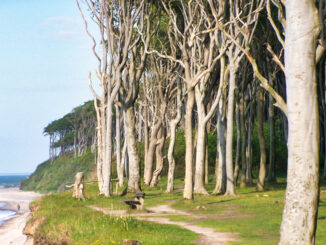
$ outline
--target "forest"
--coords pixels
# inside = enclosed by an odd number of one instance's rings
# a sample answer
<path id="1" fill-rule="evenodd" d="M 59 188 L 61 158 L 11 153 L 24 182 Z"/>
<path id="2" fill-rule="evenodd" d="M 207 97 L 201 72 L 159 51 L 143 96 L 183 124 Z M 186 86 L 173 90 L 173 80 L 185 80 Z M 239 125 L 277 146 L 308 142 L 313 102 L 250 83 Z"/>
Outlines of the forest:
<path id="1" fill-rule="evenodd" d="M 320 183 L 326 176 L 326 154 L 325 31 L 326 2 L 322 0 L 287 1 L 283 0 L 256 0 L 252 1 L 234 0 L 170 0 L 117 0 L 111 1 L 89 0 L 75 2 L 85 26 L 85 31 L 93 43 L 91 49 L 99 64 L 89 75 L 89 87 L 95 99 L 77 108 L 62 118 L 51 123 L 43 130 L 50 138 L 50 159 L 71 153 L 76 157 L 85 154 L 88 148 L 95 154 L 97 189 L 99 195 L 115 200 L 115 180 L 124 193 L 135 193 L 157 187 L 161 180 L 167 177 L 160 194 L 176 192 L 175 183 L 182 184 L 182 199 L 193 200 L 219 195 L 236 197 L 243 188 L 254 186 L 256 193 L 265 191 L 268 184 L 276 184 L 279 176 L 286 177 L 286 188 L 280 232 L 279 244 L 314 244 L 316 239 L 317 219 L 320 194 Z M 93 33 L 89 28 L 89 20 L 96 24 L 97 32 Z"/>

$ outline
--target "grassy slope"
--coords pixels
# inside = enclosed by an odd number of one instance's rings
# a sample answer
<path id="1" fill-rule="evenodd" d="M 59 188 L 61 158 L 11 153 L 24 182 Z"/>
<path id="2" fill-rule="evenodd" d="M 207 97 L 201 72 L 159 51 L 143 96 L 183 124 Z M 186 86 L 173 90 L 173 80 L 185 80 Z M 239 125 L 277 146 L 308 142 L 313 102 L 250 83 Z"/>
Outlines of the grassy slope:
<path id="1" fill-rule="evenodd" d="M 198 237 L 194 233 L 172 225 L 159 225 L 140 221 L 130 218 L 122 218 L 110 217 L 92 210 L 88 206 L 93 205 L 113 209 L 124 209 L 123 200 L 132 198 L 131 194 L 125 197 L 115 196 L 108 198 L 98 197 L 97 192 L 97 185 L 86 185 L 87 202 L 80 202 L 71 198 L 71 191 L 47 196 L 36 202 L 41 207 L 35 214 L 33 218 L 41 216 L 48 218 L 38 231 L 38 237 L 46 237 L 48 242 L 65 241 L 69 244 L 119 244 L 125 238 L 141 240 L 145 244 L 189 244 Z M 195 196 L 195 201 L 186 201 L 182 199 L 182 191 L 176 191 L 172 194 L 164 193 L 167 178 L 163 178 L 158 187 L 154 188 L 143 187 L 146 194 L 145 207 L 154 206 L 161 204 L 170 204 L 174 208 L 187 211 L 191 213 L 207 215 L 206 220 L 198 220 L 198 225 L 214 228 L 218 231 L 232 232 L 237 233 L 241 241 L 233 244 L 277 244 L 279 239 L 279 230 L 281 219 L 285 184 L 283 179 L 279 179 L 280 184 L 268 185 L 266 192 L 256 192 L 254 187 L 239 189 L 237 197 L 211 196 Z M 316 244 L 326 244 L 326 188 L 323 184 L 321 195 L 321 200 L 319 212 Z M 178 215 L 173 217 L 168 214 L 173 220 L 184 221 L 195 221 L 195 217 Z M 182 182 L 178 178 L 175 185 L 182 186 Z M 208 185 L 208 189 L 212 191 L 213 183 Z M 204 206 L 205 209 L 196 210 L 198 206 Z"/>
<path id="2" fill-rule="evenodd" d="M 90 178 L 92 172 L 95 168 L 94 160 L 94 156 L 89 150 L 85 155 L 75 158 L 72 153 L 62 156 L 58 157 L 52 161 L 48 160 L 38 166 L 36 170 L 27 180 L 22 183 L 22 190 L 32 190 L 40 192 L 54 192 L 59 191 L 64 189 L 64 184 L 74 181 L 74 177 L 77 172 L 81 171 L 85 173 L 85 179 Z"/>

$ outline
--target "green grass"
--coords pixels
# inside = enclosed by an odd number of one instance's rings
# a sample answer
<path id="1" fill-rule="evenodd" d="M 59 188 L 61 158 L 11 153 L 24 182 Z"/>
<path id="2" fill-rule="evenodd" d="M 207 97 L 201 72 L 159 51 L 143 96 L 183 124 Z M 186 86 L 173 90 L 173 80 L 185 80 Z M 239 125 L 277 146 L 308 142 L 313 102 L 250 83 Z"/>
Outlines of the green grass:
<path id="1" fill-rule="evenodd" d="M 109 199 L 101 197 L 97 197 L 96 185 L 90 185 L 86 190 L 87 201 L 83 202 L 75 200 L 71 196 L 71 192 L 66 192 L 48 195 L 37 201 L 33 204 L 41 207 L 35 212 L 33 219 L 40 217 L 46 217 L 46 221 L 41 225 L 36 234 L 36 239 L 42 240 L 48 243 L 59 244 L 65 242 L 68 244 L 120 244 L 125 239 L 133 239 L 142 241 L 145 244 L 161 245 L 170 244 L 179 244 L 188 245 L 198 238 L 196 234 L 192 232 L 173 225 L 161 225 L 137 220 L 131 217 L 117 217 L 105 215 L 102 213 L 93 210 L 87 206 L 94 205 L 114 209 L 118 209 L 127 208 L 121 201 L 129 197 L 122 198 L 115 196 Z"/>
<path id="2" fill-rule="evenodd" d="M 37 217 L 46 217 L 46 220 L 36 233 L 39 238 L 45 238 L 49 243 L 63 240 L 69 244 L 120 244 L 124 238 L 140 240 L 145 244 L 190 244 L 199 237 L 192 232 L 173 225 L 160 225 L 137 220 L 131 217 L 125 218 L 112 217 L 93 210 L 89 206 L 93 205 L 115 210 L 127 208 L 122 200 L 132 199 L 133 193 L 123 197 L 117 196 L 106 198 L 97 196 L 97 184 L 86 185 L 85 194 L 88 200 L 84 202 L 74 200 L 69 191 L 58 194 L 52 194 L 44 197 L 35 203 L 41 207 L 34 215 L 33 220 Z M 218 231 L 235 233 L 241 241 L 230 244 L 277 244 L 279 240 L 279 234 L 283 205 L 284 190 L 285 186 L 284 179 L 278 179 L 278 184 L 267 184 L 265 192 L 256 192 L 254 186 L 241 189 L 237 189 L 237 197 L 228 197 L 216 195 L 206 196 L 195 195 L 194 201 L 183 200 L 181 190 L 169 194 L 165 194 L 166 178 L 163 178 L 155 188 L 143 187 L 146 194 L 145 201 L 145 208 L 163 204 L 170 204 L 174 209 L 184 210 L 192 214 L 201 215 L 201 219 L 191 216 L 166 214 L 165 217 L 173 221 L 194 222 L 198 221 L 197 225 L 214 228 Z M 319 211 L 316 244 L 326 244 L 326 186 L 322 185 L 321 200 Z M 211 191 L 215 185 L 211 182 L 207 187 Z M 182 186 L 182 181 L 178 179 L 175 186 Z"/>
<path id="3" fill-rule="evenodd" d="M 73 154 L 72 152 L 63 156 L 57 157 L 53 161 L 49 160 L 39 165 L 36 170 L 29 178 L 22 182 L 22 186 L 21 186 L 23 190 L 31 190 L 43 193 L 62 191 L 67 183 L 73 182 L 76 172 L 85 172 L 85 179 L 90 178 L 91 172 L 97 167 L 94 163 L 94 154 L 89 151 L 88 149 L 87 153 L 80 157 L 74 158 Z"/>

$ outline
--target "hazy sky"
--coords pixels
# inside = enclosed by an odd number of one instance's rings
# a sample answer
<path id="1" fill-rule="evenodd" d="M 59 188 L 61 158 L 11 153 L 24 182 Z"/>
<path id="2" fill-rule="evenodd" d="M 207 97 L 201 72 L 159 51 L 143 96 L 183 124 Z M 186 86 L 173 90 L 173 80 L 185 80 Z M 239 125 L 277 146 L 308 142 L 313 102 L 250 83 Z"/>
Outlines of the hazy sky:
<path id="1" fill-rule="evenodd" d="M 18 173 L 34 171 L 37 165 L 48 158 L 48 152 L 49 138 L 43 135 L 43 129 L 50 122 L 68 113 L 75 107 L 93 98 L 88 88 L 88 72 L 93 71 L 96 66 L 96 62 L 90 50 L 91 44 L 84 30 L 84 26 L 74 0 L 0 0 L 0 113 L 1 117 L 0 124 L 0 173 Z"/>

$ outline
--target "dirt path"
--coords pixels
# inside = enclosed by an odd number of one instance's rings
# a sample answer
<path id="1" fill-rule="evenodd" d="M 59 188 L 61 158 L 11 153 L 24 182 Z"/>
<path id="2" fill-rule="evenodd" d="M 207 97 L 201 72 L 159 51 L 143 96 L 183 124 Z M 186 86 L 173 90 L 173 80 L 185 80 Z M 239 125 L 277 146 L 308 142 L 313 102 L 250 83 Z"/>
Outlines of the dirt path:
<path id="1" fill-rule="evenodd" d="M 196 215 L 183 211 L 174 209 L 168 205 L 161 205 L 150 208 L 147 208 L 147 212 L 128 213 L 128 210 L 110 210 L 105 208 L 101 208 L 93 206 L 91 206 L 92 209 L 103 212 L 104 214 L 118 216 L 132 216 L 139 220 L 148 221 L 157 223 L 162 224 L 170 224 L 177 225 L 181 227 L 192 231 L 200 235 L 199 239 L 195 241 L 199 245 L 225 245 L 232 241 L 239 241 L 239 240 L 234 233 L 216 232 L 215 229 L 211 228 L 202 227 L 196 224 L 195 222 L 172 221 L 168 218 L 164 217 L 166 215 L 182 215 L 190 217 L 199 219 L 197 223 L 208 218 L 203 218 L 203 215 Z"/>

